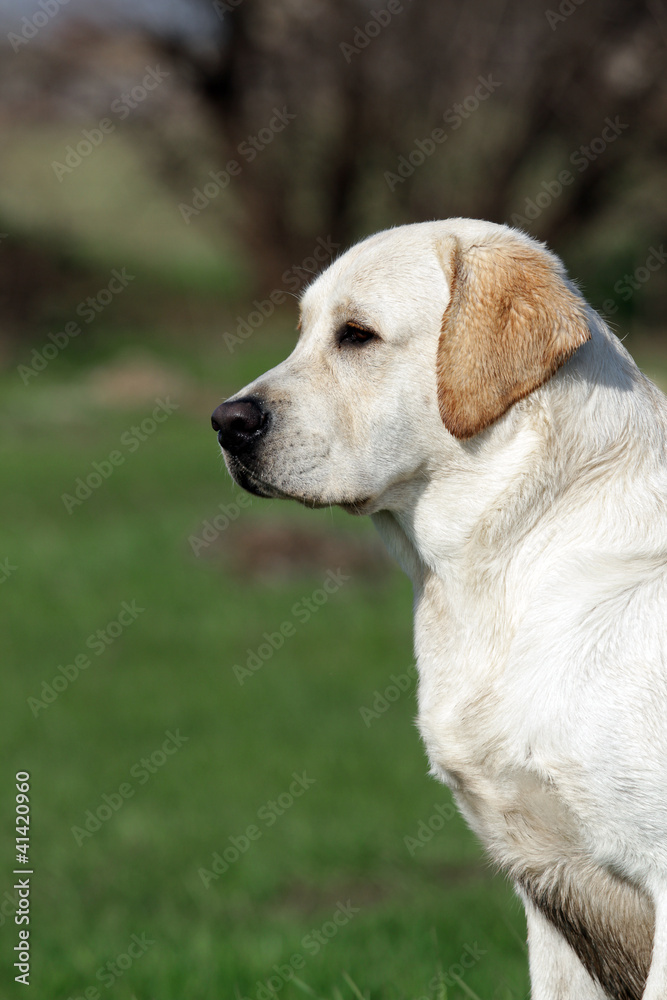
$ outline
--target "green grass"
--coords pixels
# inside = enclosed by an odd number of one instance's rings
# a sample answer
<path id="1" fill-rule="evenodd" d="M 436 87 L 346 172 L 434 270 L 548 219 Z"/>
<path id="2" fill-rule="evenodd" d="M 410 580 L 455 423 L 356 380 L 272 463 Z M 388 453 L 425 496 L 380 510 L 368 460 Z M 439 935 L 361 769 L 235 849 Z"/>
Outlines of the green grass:
<path id="1" fill-rule="evenodd" d="M 58 364 L 25 387 L 14 373 L 5 377 L 2 412 L 2 460 L 9 488 L 2 494 L 2 558 L 17 568 L 0 587 L 6 669 L 2 716 L 4 814 L 0 895 L 12 887 L 14 773 L 30 771 L 32 808 L 31 995 L 56 1000 L 87 996 L 169 1000 L 248 997 L 392 998 L 524 998 L 528 990 L 523 918 L 509 887 L 490 873 L 475 842 L 457 815 L 412 854 L 405 844 L 450 798 L 430 776 L 414 722 L 413 686 L 368 726 L 359 712 L 411 665 L 411 588 L 396 568 L 371 581 L 353 574 L 307 622 L 293 607 L 316 591 L 334 565 L 316 564 L 300 574 L 256 579 L 231 571 L 224 555 L 235 534 L 279 520 L 321 535 L 347 539 L 347 548 L 374 542 L 371 524 L 340 514 L 254 501 L 207 552 L 195 557 L 187 539 L 239 494 L 221 467 L 206 415 L 221 396 L 220 382 L 231 386 L 268 360 L 254 350 L 218 358 L 224 373 L 166 421 L 69 515 L 60 497 L 117 447 L 123 434 L 153 407 L 97 409 L 86 396 L 87 371 L 70 383 L 57 383 Z M 286 621 L 295 632 L 241 686 L 232 670 Z M 36 718 L 28 703 L 80 653 L 91 662 Z M 116 619 L 124 600 L 146 609 L 98 656 L 87 638 Z M 2 924 L 2 995 L 21 995 L 12 967 L 17 931 L 11 914 Z M 134 791 L 91 837 L 71 832 L 125 784 Z M 154 942 L 113 982 L 96 972 L 125 953 L 134 933 Z M 198 871 L 231 846 L 231 836 L 242 850 L 236 862 L 206 887 Z M 161 748 L 167 730 L 180 732 L 188 741 L 147 774 L 140 762 Z M 315 782 L 279 815 L 270 805 L 303 773 Z M 263 983 L 291 965 L 296 975 L 273 980 L 274 993 Z"/>

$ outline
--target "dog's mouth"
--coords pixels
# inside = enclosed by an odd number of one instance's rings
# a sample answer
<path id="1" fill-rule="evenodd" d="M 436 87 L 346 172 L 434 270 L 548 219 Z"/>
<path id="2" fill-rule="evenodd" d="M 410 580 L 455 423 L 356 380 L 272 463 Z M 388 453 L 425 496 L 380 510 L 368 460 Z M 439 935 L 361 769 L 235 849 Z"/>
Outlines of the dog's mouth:
<path id="1" fill-rule="evenodd" d="M 231 475 L 240 486 L 255 496 L 268 499 L 281 499 L 297 501 L 310 508 L 320 508 L 330 506 L 330 502 L 322 502 L 315 498 L 309 497 L 302 494 L 287 491 L 268 482 L 241 462 L 237 456 L 229 456 L 226 461 Z"/>
<path id="2" fill-rule="evenodd" d="M 358 516 L 367 513 L 367 508 L 372 502 L 372 498 L 368 497 L 357 500 L 337 499 L 325 500 L 300 493 L 287 491 L 268 482 L 257 474 L 254 470 L 243 464 L 237 456 L 225 456 L 229 472 L 234 480 L 245 490 L 255 496 L 267 499 L 281 499 L 295 501 L 311 509 L 320 509 L 333 506 L 339 506 L 349 514 Z"/>
<path id="3" fill-rule="evenodd" d="M 290 499 L 288 495 L 270 484 L 257 475 L 255 471 L 243 464 L 237 456 L 225 454 L 225 458 L 228 469 L 233 479 L 244 489 L 251 494 L 262 498 L 273 499 Z"/>

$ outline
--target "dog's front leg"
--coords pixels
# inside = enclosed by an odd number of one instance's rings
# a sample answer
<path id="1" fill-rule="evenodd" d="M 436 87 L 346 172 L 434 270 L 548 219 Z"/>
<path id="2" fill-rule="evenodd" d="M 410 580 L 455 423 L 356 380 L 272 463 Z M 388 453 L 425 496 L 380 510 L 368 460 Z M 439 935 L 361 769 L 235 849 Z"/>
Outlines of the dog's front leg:
<path id="1" fill-rule="evenodd" d="M 520 892 L 526 910 L 531 984 L 531 1000 L 607 1000 L 607 996 L 601 988 L 589 975 L 565 939 L 527 898 Z"/>

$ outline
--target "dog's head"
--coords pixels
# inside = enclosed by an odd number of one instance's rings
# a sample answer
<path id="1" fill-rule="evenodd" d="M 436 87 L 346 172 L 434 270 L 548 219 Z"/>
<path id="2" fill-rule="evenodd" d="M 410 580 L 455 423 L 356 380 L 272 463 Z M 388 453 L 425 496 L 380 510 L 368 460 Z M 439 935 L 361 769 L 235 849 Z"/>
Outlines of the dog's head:
<path id="1" fill-rule="evenodd" d="M 446 456 L 454 462 L 465 442 L 495 424 L 520 400 L 545 383 L 590 336 L 583 302 L 568 283 L 559 260 L 525 235 L 502 226 L 461 219 L 405 226 L 377 234 L 352 248 L 316 279 L 303 295 L 299 341 L 289 358 L 218 407 L 211 418 L 231 474 L 239 484 L 258 496 L 294 498 L 310 506 L 337 504 L 361 514 L 393 508 L 410 482 L 425 477 Z"/>

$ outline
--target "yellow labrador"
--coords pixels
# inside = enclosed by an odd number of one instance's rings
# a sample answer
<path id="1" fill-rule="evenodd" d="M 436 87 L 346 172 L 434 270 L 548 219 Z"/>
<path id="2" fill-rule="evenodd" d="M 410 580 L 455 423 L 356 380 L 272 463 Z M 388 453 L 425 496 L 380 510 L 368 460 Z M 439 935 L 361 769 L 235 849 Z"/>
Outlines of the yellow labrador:
<path id="1" fill-rule="evenodd" d="M 293 498 L 310 507 L 338 504 L 352 513 L 371 515 L 386 543 L 414 582 L 415 640 L 419 671 L 419 724 L 434 773 L 450 787 L 460 809 L 499 866 L 511 876 L 526 906 L 533 1000 L 664 1000 L 667 996 L 667 402 L 569 280 L 559 259 L 520 231 L 476 220 L 456 219 L 395 228 L 368 238 L 340 257 L 309 287 L 302 298 L 301 335 L 292 356 L 217 408 L 212 419 L 230 471 L 239 484 L 258 496 Z"/>

